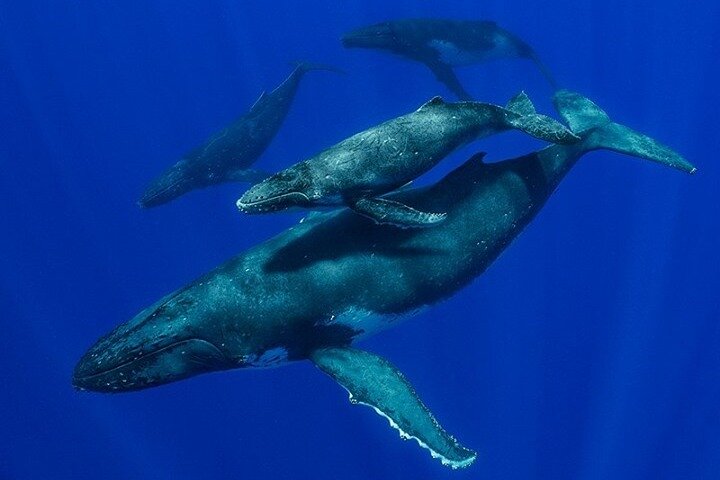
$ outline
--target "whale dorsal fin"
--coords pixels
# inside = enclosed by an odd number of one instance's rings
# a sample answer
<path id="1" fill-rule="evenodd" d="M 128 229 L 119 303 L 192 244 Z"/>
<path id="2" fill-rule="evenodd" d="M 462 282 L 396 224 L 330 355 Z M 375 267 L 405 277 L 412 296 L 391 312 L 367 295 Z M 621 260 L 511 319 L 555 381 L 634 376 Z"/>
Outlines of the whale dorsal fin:
<path id="1" fill-rule="evenodd" d="M 505 108 L 518 114 L 523 115 L 531 115 L 537 113 L 534 106 L 532 102 L 524 91 L 522 91 L 516 95 L 508 101 Z"/>
<path id="2" fill-rule="evenodd" d="M 311 360 L 324 372 L 334 379 L 349 392 L 351 403 L 370 406 L 379 414 L 387 419 L 392 427 L 398 430 L 403 439 L 413 438 L 424 448 L 430 450 L 432 456 L 441 460 L 442 464 L 455 468 L 467 467 L 477 458 L 475 453 L 461 445 L 441 427 L 429 410 L 418 397 L 413 388 L 401 372 L 388 361 L 374 354 L 348 347 L 332 347 L 315 350 L 310 355 Z"/>
<path id="3" fill-rule="evenodd" d="M 436 96 L 431 99 L 422 105 L 420 106 L 418 110 L 421 110 L 441 105 L 444 105 L 445 103 L 444 99 L 440 96 Z"/>

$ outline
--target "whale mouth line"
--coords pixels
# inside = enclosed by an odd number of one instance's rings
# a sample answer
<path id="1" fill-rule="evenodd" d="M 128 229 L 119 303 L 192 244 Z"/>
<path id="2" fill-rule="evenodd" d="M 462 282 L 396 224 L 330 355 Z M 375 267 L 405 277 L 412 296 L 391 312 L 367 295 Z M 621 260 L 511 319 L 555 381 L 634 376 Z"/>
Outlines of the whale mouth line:
<path id="1" fill-rule="evenodd" d="M 282 194 L 253 201 L 248 202 L 241 199 L 237 201 L 236 205 L 241 211 L 252 210 L 265 205 L 276 203 L 286 198 L 294 197 L 298 197 L 302 200 L 309 203 L 310 201 L 309 197 L 301 192 L 296 191 Z"/>
<path id="2" fill-rule="evenodd" d="M 79 376 L 73 375 L 73 383 L 84 382 L 113 372 L 122 369 L 135 362 L 152 357 L 179 346 L 193 342 L 200 342 L 214 349 L 219 355 L 230 363 L 231 361 L 216 345 L 209 341 L 198 338 L 191 338 L 189 339 L 176 341 L 146 355 L 140 356 L 136 356 L 113 367 L 87 375 Z"/>

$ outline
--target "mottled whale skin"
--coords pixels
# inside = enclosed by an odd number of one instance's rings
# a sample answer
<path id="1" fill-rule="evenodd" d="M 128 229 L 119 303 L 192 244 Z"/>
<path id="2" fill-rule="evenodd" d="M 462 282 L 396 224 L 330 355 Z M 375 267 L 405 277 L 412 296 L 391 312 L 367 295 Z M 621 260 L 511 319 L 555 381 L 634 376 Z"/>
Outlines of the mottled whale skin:
<path id="1" fill-rule="evenodd" d="M 123 392 L 147 388 L 217 370 L 277 365 L 290 361 L 309 359 L 349 391 L 353 402 L 371 406 L 406 438 L 414 438 L 445 464 L 455 468 L 470 465 L 476 455 L 447 434 L 423 404 L 405 377 L 385 359 L 350 346 L 357 340 L 393 325 L 396 321 L 455 294 L 488 267 L 535 216 L 577 160 L 588 151 L 605 148 L 645 158 L 692 173 L 696 169 L 676 153 L 645 136 L 612 122 L 593 102 L 565 90 L 555 95 L 556 106 L 583 140 L 568 146 L 555 145 L 516 159 L 485 165 L 477 155 L 430 188 L 399 191 L 392 197 L 420 205 L 423 209 L 447 211 L 447 220 L 435 228 L 400 230 L 384 228 L 346 210 L 314 216 L 236 257 L 178 291 L 168 295 L 98 341 L 79 361 L 72 381 L 77 388 L 105 392 Z"/>
<path id="2" fill-rule="evenodd" d="M 405 228 L 430 226 L 444 220 L 445 212 L 422 212 L 397 201 L 378 197 L 410 182 L 429 170 L 454 150 L 469 142 L 514 128 L 551 143 L 574 143 L 580 139 L 557 121 L 536 113 L 529 98 L 521 92 L 504 107 L 488 103 L 472 102 L 446 103 L 439 97 L 435 97 L 415 111 L 383 123 L 352 136 L 310 158 L 273 175 L 253 186 L 237 201 L 237 207 L 244 213 L 263 213 L 279 211 L 294 207 L 309 208 L 345 205 L 377 222 Z"/>
<path id="3" fill-rule="evenodd" d="M 388 21 L 356 29 L 342 36 L 343 46 L 350 48 L 366 48 L 384 50 L 423 63 L 460 99 L 467 100 L 473 99 L 462 85 L 453 71 L 453 67 L 472 65 L 494 59 L 511 58 L 524 58 L 533 60 L 551 85 L 556 86 L 553 77 L 530 46 L 514 34 L 500 27 L 493 21 L 417 18 Z"/>
<path id="4" fill-rule="evenodd" d="M 307 63 L 299 63 L 288 77 L 272 92 L 262 94 L 248 112 L 220 131 L 214 134 L 201 145 L 185 154 L 182 159 L 167 170 L 150 184 L 138 202 L 141 207 L 149 208 L 165 204 L 190 191 L 221 183 L 234 181 L 254 183 L 267 176 L 261 172 L 249 168 L 267 148 L 279 130 L 288 113 L 302 78 L 307 71 L 314 70 L 333 70 L 329 67 L 318 66 Z"/>

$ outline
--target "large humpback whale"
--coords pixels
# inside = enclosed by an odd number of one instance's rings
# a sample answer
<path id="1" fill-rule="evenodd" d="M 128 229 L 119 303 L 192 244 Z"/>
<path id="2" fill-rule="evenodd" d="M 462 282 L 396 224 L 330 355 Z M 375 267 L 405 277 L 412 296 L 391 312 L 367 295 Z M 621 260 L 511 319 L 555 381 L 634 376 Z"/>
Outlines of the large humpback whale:
<path id="1" fill-rule="evenodd" d="M 154 180 L 144 193 L 138 203 L 143 207 L 154 207 L 168 202 L 192 190 L 224 182 L 235 181 L 254 183 L 267 176 L 261 172 L 249 168 L 263 153 L 279 130 L 289 110 L 303 75 L 310 70 L 333 70 L 332 68 L 305 63 L 299 63 L 289 76 L 274 90 L 269 93 L 263 92 L 248 112 L 220 131 L 214 134 L 198 147 L 190 151 L 179 161 Z"/>
<path id="2" fill-rule="evenodd" d="M 414 438 L 445 464 L 456 468 L 470 465 L 476 454 L 461 445 L 441 427 L 405 378 L 392 364 L 376 355 L 351 347 L 352 342 L 395 324 L 400 319 L 456 293 L 487 268 L 535 216 L 570 169 L 585 152 L 603 148 L 645 158 L 691 173 L 696 169 L 676 153 L 645 136 L 612 122 L 602 110 L 585 98 L 569 92 L 559 92 L 555 99 L 556 107 L 583 140 L 568 146 L 555 145 L 517 159 L 487 164 L 475 156 L 432 187 L 400 191 L 392 198 L 419 204 L 423 209 L 447 211 L 447 221 L 431 229 L 396 230 L 384 228 L 346 210 L 315 216 L 236 257 L 196 281 L 158 301 L 98 341 L 79 361 L 72 381 L 77 388 L 105 392 L 123 392 L 147 388 L 216 370 L 275 365 L 294 360 L 310 360 L 349 391 L 353 402 L 368 405 L 387 418 L 404 438 Z"/>
<path id="3" fill-rule="evenodd" d="M 238 209 L 246 213 L 265 213 L 296 207 L 306 208 L 345 205 L 380 224 L 389 224 L 404 228 L 431 226 L 445 219 L 445 213 L 419 211 L 398 201 L 378 197 L 410 182 L 433 167 L 454 150 L 471 141 L 511 129 L 516 129 L 541 139 L 555 143 L 574 143 L 580 139 L 558 122 L 546 116 L 537 114 L 528 97 L 522 93 L 510 100 L 505 108 L 492 104 L 476 102 L 445 103 L 439 96 L 434 98 L 413 112 L 388 121 L 352 136 L 310 158 L 273 175 L 250 188 L 237 202 Z"/>
<path id="4" fill-rule="evenodd" d="M 516 35 L 500 27 L 494 21 L 480 21 L 419 18 L 388 21 L 356 29 L 342 36 L 343 45 L 349 48 L 367 48 L 380 49 L 424 63 L 435 75 L 444 84 L 461 99 L 467 100 L 472 98 L 462 85 L 454 72 L 453 67 L 470 65 L 501 58 L 527 58 L 533 60 L 551 85 L 556 85 L 552 75 L 540 60 L 533 49 Z"/>

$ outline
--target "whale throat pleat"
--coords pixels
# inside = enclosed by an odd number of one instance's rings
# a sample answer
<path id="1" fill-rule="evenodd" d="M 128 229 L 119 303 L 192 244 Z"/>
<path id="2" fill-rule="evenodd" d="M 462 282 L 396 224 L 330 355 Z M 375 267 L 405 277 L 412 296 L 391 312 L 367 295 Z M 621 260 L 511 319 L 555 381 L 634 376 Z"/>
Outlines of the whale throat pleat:
<path id="1" fill-rule="evenodd" d="M 403 439 L 415 439 L 420 446 L 429 450 L 434 458 L 438 458 L 444 465 L 456 468 L 468 467 L 476 459 L 476 453 L 462 446 L 443 429 L 426 406 L 421 401 L 404 375 L 385 359 L 367 352 L 347 347 L 321 348 L 312 352 L 310 358 L 319 368 L 334 379 L 349 392 L 351 403 L 370 406 L 379 414 L 387 419 L 392 427 L 398 430 Z"/>

